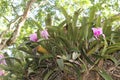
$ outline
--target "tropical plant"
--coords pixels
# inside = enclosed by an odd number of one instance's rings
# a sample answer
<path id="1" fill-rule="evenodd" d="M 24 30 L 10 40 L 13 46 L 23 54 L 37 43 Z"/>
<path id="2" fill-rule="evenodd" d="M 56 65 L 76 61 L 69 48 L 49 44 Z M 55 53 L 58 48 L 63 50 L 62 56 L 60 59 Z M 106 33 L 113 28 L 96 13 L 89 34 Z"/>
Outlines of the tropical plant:
<path id="1" fill-rule="evenodd" d="M 44 20 L 46 27 L 41 27 L 41 24 L 35 20 L 29 20 L 26 24 L 31 22 L 32 24 L 30 25 L 34 25 L 33 24 L 38 27 L 37 28 L 36 32 L 27 37 L 24 37 L 23 42 L 18 46 L 16 45 L 14 49 L 20 52 L 13 54 L 10 56 L 6 53 L 5 52 L 5 57 L 4 59 L 6 60 L 7 66 L 1 65 L 1 66 L 6 72 L 5 76 L 3 76 L 3 80 L 103 80 L 101 79 L 110 80 L 114 80 L 114 76 L 113 78 L 110 71 L 119 68 L 120 65 L 119 58 L 115 56 L 117 55 L 118 57 L 118 53 L 120 49 L 119 44 L 120 46 L 119 39 L 119 26 L 115 26 L 116 24 L 119 20 L 120 19 L 119 14 L 116 15 L 104 16 L 105 13 L 97 14 L 98 12 L 103 10 L 103 6 L 100 6 L 105 3 L 104 1 L 100 1 L 99 3 L 91 5 L 87 9 L 82 6 L 75 11 L 73 10 L 72 15 L 71 15 L 67 12 L 65 8 L 67 8 L 60 5 L 54 6 L 64 15 L 60 17 L 64 16 L 64 20 L 55 19 L 53 23 L 53 13 L 50 13 L 50 10 L 48 10 L 48 14 L 46 16 L 45 20 Z M 82 0 L 81 3 L 85 1 L 89 4 L 90 4 L 90 0 Z M 112 67 L 107 65 L 107 63 L 113 63 Z M 112 73 L 112 75 L 117 76 L 115 77 L 120 77 L 115 75 Z M 84 12 L 85 16 L 82 15 Z M 59 21 L 57 24 L 57 20 Z M 107 69 L 108 66 L 109 69 Z M 56 3 L 57 4 L 60 2 Z"/>

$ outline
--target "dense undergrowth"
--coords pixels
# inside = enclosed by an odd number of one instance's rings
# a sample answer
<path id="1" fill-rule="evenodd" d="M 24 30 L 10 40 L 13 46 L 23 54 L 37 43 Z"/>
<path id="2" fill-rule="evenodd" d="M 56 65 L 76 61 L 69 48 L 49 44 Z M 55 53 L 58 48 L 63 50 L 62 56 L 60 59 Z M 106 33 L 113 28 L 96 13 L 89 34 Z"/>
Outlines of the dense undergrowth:
<path id="1" fill-rule="evenodd" d="M 60 7 L 60 10 L 63 14 L 65 18 L 63 22 L 62 22 L 57 26 L 51 25 L 50 21 L 50 17 L 46 17 L 46 27 L 45 29 L 41 28 L 38 29 L 35 36 L 33 35 L 34 38 L 38 38 L 35 41 L 28 38 L 24 38 L 24 41 L 16 48 L 19 52 L 19 54 L 15 54 L 11 56 L 8 56 L 6 52 L 5 55 L 6 65 L 1 65 L 1 67 L 5 70 L 5 74 L 6 75 L 2 76 L 3 80 L 119 80 L 120 76 L 120 51 L 119 53 L 120 47 L 120 27 L 118 26 L 114 26 L 113 28 L 113 24 L 119 20 L 120 18 L 118 15 L 108 17 L 107 19 L 103 18 L 101 18 L 101 16 L 96 14 L 97 9 L 93 6 L 89 9 L 89 13 L 87 17 L 85 16 L 79 16 L 83 10 L 80 9 L 74 12 L 74 15 L 68 15 L 68 14 L 63 7 Z M 45 37 L 46 33 L 40 34 L 44 30 L 48 31 L 47 32 L 47 38 Z M 33 21 L 34 24 L 38 25 L 38 24 Z M 95 30 L 92 29 L 94 28 Z"/>

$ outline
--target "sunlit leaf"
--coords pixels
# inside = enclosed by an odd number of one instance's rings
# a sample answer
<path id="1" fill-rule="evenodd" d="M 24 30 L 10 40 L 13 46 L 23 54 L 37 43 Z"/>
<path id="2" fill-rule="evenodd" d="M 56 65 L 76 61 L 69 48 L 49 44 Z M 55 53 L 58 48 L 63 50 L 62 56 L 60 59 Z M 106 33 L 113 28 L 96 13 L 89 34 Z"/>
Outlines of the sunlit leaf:
<path id="1" fill-rule="evenodd" d="M 75 52 L 73 52 L 72 57 L 73 60 L 75 60 L 81 55 L 79 53 Z"/>

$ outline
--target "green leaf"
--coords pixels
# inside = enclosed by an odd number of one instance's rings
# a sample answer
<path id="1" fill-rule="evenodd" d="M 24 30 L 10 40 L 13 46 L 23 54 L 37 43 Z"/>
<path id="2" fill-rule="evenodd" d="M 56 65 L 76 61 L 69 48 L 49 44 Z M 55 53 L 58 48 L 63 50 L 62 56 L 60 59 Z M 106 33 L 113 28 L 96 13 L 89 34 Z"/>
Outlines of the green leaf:
<path id="1" fill-rule="evenodd" d="M 111 60 L 116 64 L 114 65 L 118 65 L 118 60 L 114 57 L 110 55 L 109 55 L 105 57 L 107 58 L 105 59 L 109 59 Z"/>
<path id="2" fill-rule="evenodd" d="M 59 7 L 60 11 L 62 12 L 66 19 L 67 23 L 70 23 L 71 19 L 71 18 L 70 14 L 69 16 L 66 10 L 65 11 L 64 7 Z"/>
<path id="3" fill-rule="evenodd" d="M 64 24 L 65 26 L 66 20 L 62 21 L 58 26 L 58 29 L 60 27 L 61 28 L 62 27 L 63 29 Z"/>
<path id="4" fill-rule="evenodd" d="M 41 24 L 38 22 L 32 19 L 32 23 L 36 25 L 41 31 L 42 29 Z"/>
<path id="5" fill-rule="evenodd" d="M 93 21 L 95 17 L 96 7 L 94 7 L 94 6 L 90 8 L 89 21 L 89 22 L 93 22 Z"/>
<path id="6" fill-rule="evenodd" d="M 97 27 L 100 27 L 101 25 L 101 16 L 98 16 L 96 24 Z"/>
<path id="7" fill-rule="evenodd" d="M 119 50 L 120 50 L 120 46 L 116 47 L 118 46 L 114 46 L 110 48 L 107 48 L 106 54 L 114 53 L 115 52 Z"/>
<path id="8" fill-rule="evenodd" d="M 87 55 L 86 51 L 83 49 L 82 50 L 81 56 L 82 55 L 83 55 L 87 62 L 92 65 L 94 64 L 91 60 Z"/>
<path id="9" fill-rule="evenodd" d="M 51 70 L 45 75 L 43 80 L 49 80 L 50 75 L 55 71 L 53 70 Z"/>
<path id="10" fill-rule="evenodd" d="M 51 27 L 52 25 L 52 20 L 51 15 L 52 14 L 48 13 L 46 18 L 45 21 L 46 27 Z"/>
<path id="11" fill-rule="evenodd" d="M 45 54 L 41 56 L 40 57 L 39 63 L 40 62 L 43 60 L 49 59 L 54 57 L 50 54 Z"/>
<path id="12" fill-rule="evenodd" d="M 81 9 L 78 9 L 78 10 L 74 12 L 73 19 L 73 27 L 76 27 L 76 22 L 77 24 L 78 17 L 81 11 Z"/>
<path id="13" fill-rule="evenodd" d="M 111 76 L 104 70 L 100 70 L 98 73 L 106 80 L 113 80 Z"/>
<path id="14" fill-rule="evenodd" d="M 57 63 L 60 69 L 63 70 L 64 68 L 64 63 L 63 59 L 57 59 Z"/>
<path id="15" fill-rule="evenodd" d="M 89 55 L 93 54 L 98 51 L 98 50 L 100 46 L 101 45 L 97 45 L 91 49 L 87 52 L 87 55 Z"/>

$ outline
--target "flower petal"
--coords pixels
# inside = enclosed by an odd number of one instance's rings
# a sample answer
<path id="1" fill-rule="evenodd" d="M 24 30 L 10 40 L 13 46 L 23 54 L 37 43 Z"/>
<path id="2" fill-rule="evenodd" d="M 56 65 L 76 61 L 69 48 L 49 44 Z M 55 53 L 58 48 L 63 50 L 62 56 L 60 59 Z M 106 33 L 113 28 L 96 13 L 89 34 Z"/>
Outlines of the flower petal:
<path id="1" fill-rule="evenodd" d="M 46 38 L 44 39 L 48 39 L 49 35 L 48 31 L 46 29 L 40 32 L 41 37 Z"/>
<path id="2" fill-rule="evenodd" d="M 98 39 L 99 37 L 99 36 L 103 34 L 102 28 L 98 27 L 100 28 L 92 28 L 93 33 L 95 38 Z"/>
<path id="3" fill-rule="evenodd" d="M 30 35 L 30 41 L 37 42 L 38 41 L 37 34 L 35 33 L 31 34 Z"/>

